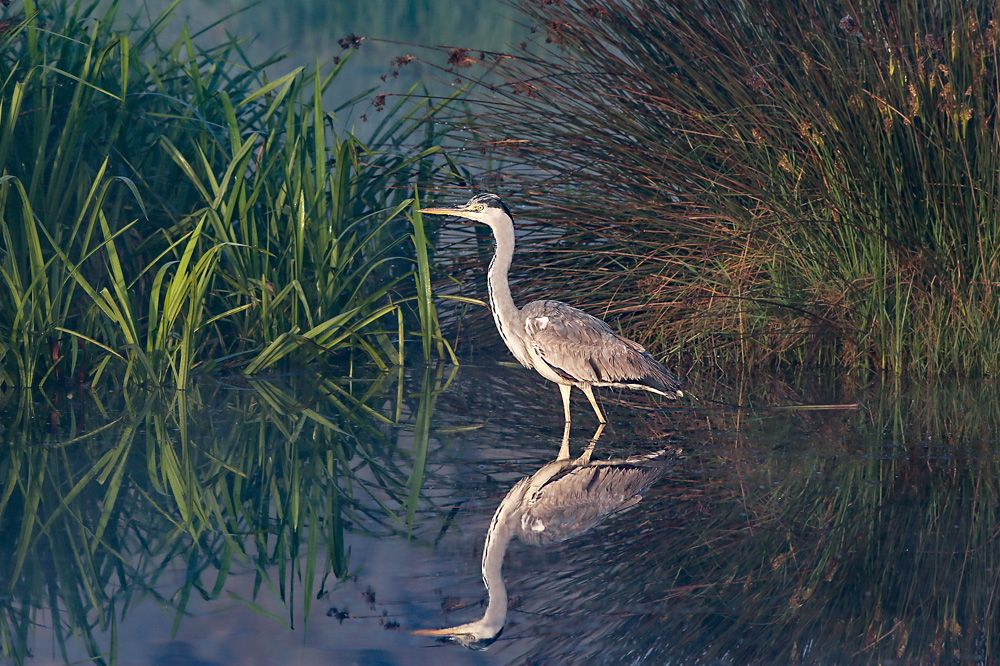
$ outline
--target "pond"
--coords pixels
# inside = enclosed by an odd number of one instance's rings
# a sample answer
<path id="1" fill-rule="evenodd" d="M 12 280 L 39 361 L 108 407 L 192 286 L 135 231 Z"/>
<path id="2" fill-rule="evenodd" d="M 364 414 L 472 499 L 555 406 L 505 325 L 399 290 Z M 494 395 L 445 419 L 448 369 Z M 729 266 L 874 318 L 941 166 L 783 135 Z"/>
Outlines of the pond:
<path id="1" fill-rule="evenodd" d="M 342 380 L 303 374 L 250 383 L 207 378 L 188 392 L 106 396 L 65 388 L 54 394 L 6 391 L 0 421 L 0 642 L 4 664 L 580 664 L 988 663 L 994 660 L 1000 572 L 997 387 L 987 383 L 841 389 L 831 380 L 692 386 L 699 400 L 675 404 L 642 395 L 604 391 L 599 397 L 610 422 L 584 460 L 597 423 L 585 399 L 575 402 L 568 456 L 559 462 L 562 428 L 559 392 L 529 371 L 504 365 L 470 363 L 460 367 L 420 368 Z M 476 622 L 488 614 L 495 621 L 475 650 L 414 633 Z M 486 541 L 490 549 L 491 608 L 481 575 Z M 763 405 L 754 409 L 730 409 L 732 403 Z"/>

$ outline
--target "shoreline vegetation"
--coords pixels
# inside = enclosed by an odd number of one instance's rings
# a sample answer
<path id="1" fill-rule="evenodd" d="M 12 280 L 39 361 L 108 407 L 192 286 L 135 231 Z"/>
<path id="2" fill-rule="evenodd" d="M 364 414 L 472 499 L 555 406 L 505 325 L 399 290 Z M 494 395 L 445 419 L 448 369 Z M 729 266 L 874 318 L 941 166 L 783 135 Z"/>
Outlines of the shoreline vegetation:
<path id="1" fill-rule="evenodd" d="M 416 187 L 433 173 L 441 149 L 428 118 L 449 102 L 405 96 L 372 121 L 376 128 L 366 145 L 335 127 L 336 113 L 356 100 L 345 100 L 331 112 L 322 102 L 350 57 L 350 50 L 331 67 L 298 68 L 270 81 L 263 71 L 280 60 L 247 63 L 237 39 L 206 49 L 184 27 L 174 41 L 163 45 L 159 38 L 179 2 L 175 1 L 147 26 L 131 24 L 119 30 L 118 2 L 102 10 L 71 3 L 40 4 L 26 0 L 21 14 L 8 15 L 0 35 L 0 230 L 0 382 L 21 386 L 41 386 L 52 380 L 187 388 L 193 372 L 217 370 L 253 375 L 336 357 L 383 368 L 403 362 L 407 337 L 422 337 L 424 354 L 449 357 L 429 291 L 428 241 L 415 206 Z"/>
<path id="2" fill-rule="evenodd" d="M 610 317 L 673 366 L 724 370 L 815 366 L 842 371 L 920 377 L 994 375 L 1000 368 L 1000 196 L 998 28 L 995 5 L 977 0 L 837 3 L 703 0 L 691 3 L 609 0 L 591 2 L 514 0 L 537 33 L 513 55 L 452 50 L 448 62 L 463 78 L 484 83 L 469 139 L 501 166 L 500 195 L 507 196 L 519 219 L 535 220 L 542 242 L 520 244 L 518 260 L 523 299 L 548 294 Z"/>

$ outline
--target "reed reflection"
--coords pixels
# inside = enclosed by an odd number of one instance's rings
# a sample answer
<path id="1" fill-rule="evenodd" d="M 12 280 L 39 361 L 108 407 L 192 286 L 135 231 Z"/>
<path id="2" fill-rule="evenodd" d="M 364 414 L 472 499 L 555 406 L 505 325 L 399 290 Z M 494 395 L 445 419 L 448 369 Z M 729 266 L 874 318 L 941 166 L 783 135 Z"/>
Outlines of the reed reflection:
<path id="1" fill-rule="evenodd" d="M 508 597 L 502 574 L 503 561 L 509 544 L 515 537 L 524 543 L 536 546 L 550 546 L 587 532 L 609 516 L 627 510 L 639 502 L 644 494 L 662 475 L 665 469 L 662 461 L 670 451 L 663 449 L 647 455 L 603 461 L 591 461 L 595 446 L 604 429 L 602 423 L 579 458 L 570 459 L 568 432 L 564 434 L 558 457 L 533 474 L 518 481 L 503 499 L 494 514 L 485 541 L 482 562 L 482 573 L 488 596 L 488 603 L 484 616 L 477 621 L 443 629 L 412 631 L 415 635 L 431 636 L 443 641 L 453 641 L 474 649 L 485 649 L 499 637 L 507 619 Z"/>
<path id="2" fill-rule="evenodd" d="M 212 634 L 243 603 L 288 628 L 307 625 L 326 589 L 352 574 L 350 540 L 360 536 L 382 540 L 409 533 L 409 526 L 400 527 L 400 514 L 410 518 L 424 507 L 425 459 L 434 443 L 429 428 L 437 400 L 453 377 L 441 368 L 414 373 L 358 373 L 351 379 L 306 376 L 260 382 L 238 391 L 206 380 L 186 391 L 95 391 L 84 399 L 65 400 L 60 394 L 20 391 L 0 412 L 0 657 L 3 666 L 25 664 L 48 640 L 68 663 L 133 663 L 135 655 L 119 659 L 118 626 L 129 627 L 131 648 L 144 658 L 165 633 L 172 640 L 209 603 L 235 599 L 239 602 L 217 615 Z M 166 615 L 135 610 L 151 597 Z"/>

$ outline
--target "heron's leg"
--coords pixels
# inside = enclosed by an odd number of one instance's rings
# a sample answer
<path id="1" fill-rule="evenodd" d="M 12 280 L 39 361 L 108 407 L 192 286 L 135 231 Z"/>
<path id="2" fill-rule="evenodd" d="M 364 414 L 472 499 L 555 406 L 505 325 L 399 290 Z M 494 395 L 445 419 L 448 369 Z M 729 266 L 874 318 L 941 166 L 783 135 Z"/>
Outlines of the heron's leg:
<path id="1" fill-rule="evenodd" d="M 580 387 L 583 391 L 590 402 L 601 424 L 606 423 L 606 420 L 597 403 L 593 391 L 593 387 L 588 384 L 580 384 Z"/>
<path id="2" fill-rule="evenodd" d="M 570 407 L 570 394 L 572 385 L 563 384 L 559 384 L 564 410 L 565 419 L 565 423 L 568 424 L 571 422 Z"/>
<path id="3" fill-rule="evenodd" d="M 564 431 L 558 456 L 557 455 L 557 460 L 569 459 L 569 438 L 571 425 L 569 421 L 567 421 L 564 426 Z"/>

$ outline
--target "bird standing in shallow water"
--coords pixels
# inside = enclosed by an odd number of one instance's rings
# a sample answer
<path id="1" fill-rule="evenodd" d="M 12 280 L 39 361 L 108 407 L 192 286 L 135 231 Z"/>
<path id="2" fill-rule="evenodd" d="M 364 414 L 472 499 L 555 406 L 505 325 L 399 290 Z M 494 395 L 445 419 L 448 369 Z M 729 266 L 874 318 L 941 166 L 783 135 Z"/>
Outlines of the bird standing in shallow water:
<path id="1" fill-rule="evenodd" d="M 594 397 L 593 386 L 605 386 L 647 390 L 674 399 L 683 396 L 679 380 L 651 356 L 642 346 L 615 333 L 605 322 L 562 302 L 551 300 L 532 301 L 519 310 L 512 298 L 508 281 L 508 273 L 515 245 L 513 222 L 509 209 L 497 195 L 485 193 L 472 197 L 464 206 L 457 208 L 425 208 L 420 213 L 462 217 L 487 225 L 492 229 L 496 244 L 495 253 L 488 270 L 489 301 L 497 328 L 507 347 L 520 363 L 559 385 L 564 409 L 567 437 L 570 423 L 570 393 L 573 386 L 580 388 L 588 398 L 601 424 L 607 421 Z"/>

